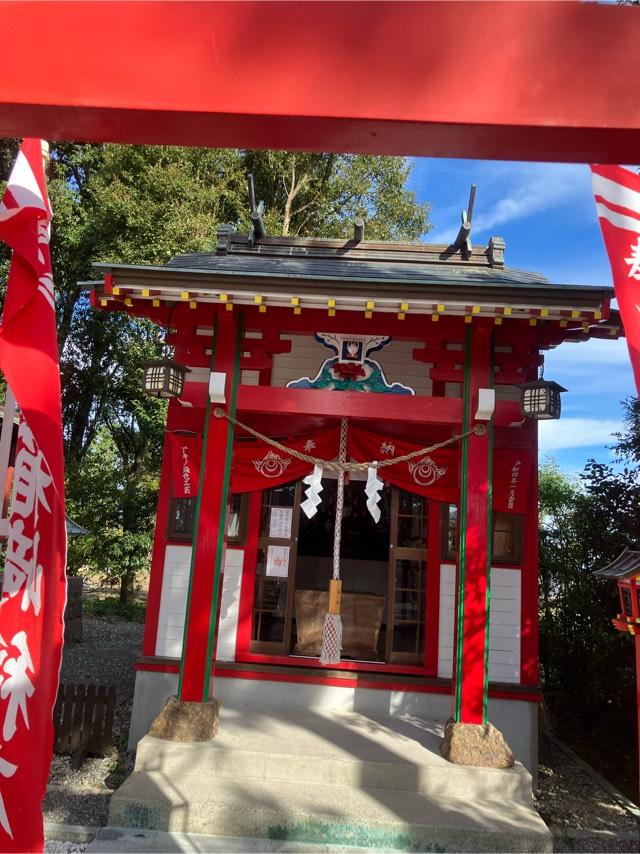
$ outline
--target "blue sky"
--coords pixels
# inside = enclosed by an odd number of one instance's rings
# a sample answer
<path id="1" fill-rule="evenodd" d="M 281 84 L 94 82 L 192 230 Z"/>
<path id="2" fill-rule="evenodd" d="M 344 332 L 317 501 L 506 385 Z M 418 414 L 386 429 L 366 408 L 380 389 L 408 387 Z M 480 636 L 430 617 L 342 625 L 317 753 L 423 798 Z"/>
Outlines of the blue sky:
<path id="1" fill-rule="evenodd" d="M 427 238 L 430 242 L 448 242 L 454 238 L 459 226 L 461 209 L 466 207 L 472 182 L 478 186 L 474 210 L 472 237 L 477 244 L 486 243 L 493 234 L 506 240 L 505 262 L 507 266 L 540 272 L 556 283 L 611 285 L 610 269 L 601 236 L 592 196 L 590 169 L 585 165 L 418 158 L 409 184 L 420 200 L 431 203 L 432 229 Z M 611 433 L 622 428 L 621 400 L 635 392 L 625 339 L 617 341 L 595 340 L 579 344 L 564 344 L 546 354 L 545 377 L 557 381 L 569 390 L 563 397 L 562 417 L 559 421 L 540 423 L 540 461 L 553 457 L 566 472 L 579 472 L 590 457 L 609 462 L 612 455 L 606 446 L 612 444 Z"/>

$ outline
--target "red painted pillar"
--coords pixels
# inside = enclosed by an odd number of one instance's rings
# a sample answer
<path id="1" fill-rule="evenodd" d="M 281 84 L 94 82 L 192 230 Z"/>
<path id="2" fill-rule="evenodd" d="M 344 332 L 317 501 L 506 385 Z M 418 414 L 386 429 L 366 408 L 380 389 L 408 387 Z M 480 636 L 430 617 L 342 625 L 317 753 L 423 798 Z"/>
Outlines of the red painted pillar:
<path id="1" fill-rule="evenodd" d="M 457 564 L 457 610 L 456 647 L 454 661 L 454 715 L 457 722 L 480 724 L 486 721 L 488 650 L 488 616 L 491 555 L 491 491 L 492 425 L 488 423 L 484 435 L 471 435 L 461 442 L 461 485 L 458 559 Z M 465 347 L 464 418 L 464 431 L 473 428 L 478 389 L 492 387 L 492 326 L 480 319 L 467 326 Z"/>
<path id="2" fill-rule="evenodd" d="M 194 528 L 194 538 L 178 694 L 180 699 L 186 701 L 205 702 L 209 699 L 220 583 L 223 561 L 233 435 L 233 427 L 227 419 L 214 417 L 213 409 L 221 404 L 211 405 L 208 399 L 206 408 L 199 490 Z M 240 363 L 242 330 L 237 311 L 221 311 L 215 319 L 211 370 L 226 373 L 225 397 L 226 403 L 222 408 L 234 415 Z"/>
<path id="3" fill-rule="evenodd" d="M 639 785 L 640 783 L 640 634 L 636 633 L 634 637 L 635 642 L 636 664 L 636 684 L 637 706 L 637 717 L 638 739 L 638 756 L 639 778 Z"/>

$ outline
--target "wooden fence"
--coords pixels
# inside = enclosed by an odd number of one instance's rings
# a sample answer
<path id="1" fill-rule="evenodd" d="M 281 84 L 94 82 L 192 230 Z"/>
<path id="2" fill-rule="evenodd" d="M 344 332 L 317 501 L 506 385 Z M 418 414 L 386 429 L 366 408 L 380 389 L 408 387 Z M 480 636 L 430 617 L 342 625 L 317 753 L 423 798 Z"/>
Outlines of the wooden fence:
<path id="1" fill-rule="evenodd" d="M 54 726 L 55 732 L 54 751 L 58 753 L 71 753 L 71 768 L 79 768 L 87 754 L 103 756 L 110 750 L 116 697 L 116 687 L 75 684 L 60 684 L 54 711 Z"/>

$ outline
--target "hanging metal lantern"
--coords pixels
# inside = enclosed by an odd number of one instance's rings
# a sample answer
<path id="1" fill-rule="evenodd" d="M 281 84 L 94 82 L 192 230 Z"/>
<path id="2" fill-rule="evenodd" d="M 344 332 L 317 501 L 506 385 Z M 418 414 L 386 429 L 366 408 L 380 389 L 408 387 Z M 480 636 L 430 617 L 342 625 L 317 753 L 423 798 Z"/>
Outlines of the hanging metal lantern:
<path id="1" fill-rule="evenodd" d="M 143 362 L 144 371 L 143 386 L 145 394 L 151 396 L 165 398 L 179 397 L 183 390 L 186 373 L 189 369 L 185 366 L 172 360 L 165 359 Z"/>
<path id="2" fill-rule="evenodd" d="M 561 401 L 560 394 L 568 390 L 556 383 L 557 382 L 541 379 L 521 385 L 521 411 L 524 416 L 536 420 L 554 420 L 559 419 L 561 412 Z"/>

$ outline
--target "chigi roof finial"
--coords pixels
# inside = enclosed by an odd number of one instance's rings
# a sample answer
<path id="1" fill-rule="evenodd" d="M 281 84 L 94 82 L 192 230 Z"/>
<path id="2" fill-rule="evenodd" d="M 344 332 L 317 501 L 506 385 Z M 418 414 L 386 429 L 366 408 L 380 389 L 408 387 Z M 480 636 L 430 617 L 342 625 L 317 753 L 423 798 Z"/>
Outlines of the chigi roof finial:
<path id="1" fill-rule="evenodd" d="M 265 205 L 262 199 L 256 206 L 255 195 L 254 178 L 252 172 L 247 175 L 249 200 L 251 212 L 250 214 L 252 222 L 252 231 L 250 236 L 253 241 L 262 239 L 266 237 L 266 231 L 263 219 Z"/>
<path id="2" fill-rule="evenodd" d="M 471 232 L 471 226 L 477 185 L 471 184 L 468 206 L 467 210 L 462 209 L 461 216 L 461 225 L 457 236 L 450 248 L 453 251 L 463 250 L 468 256 L 472 253 Z"/>

